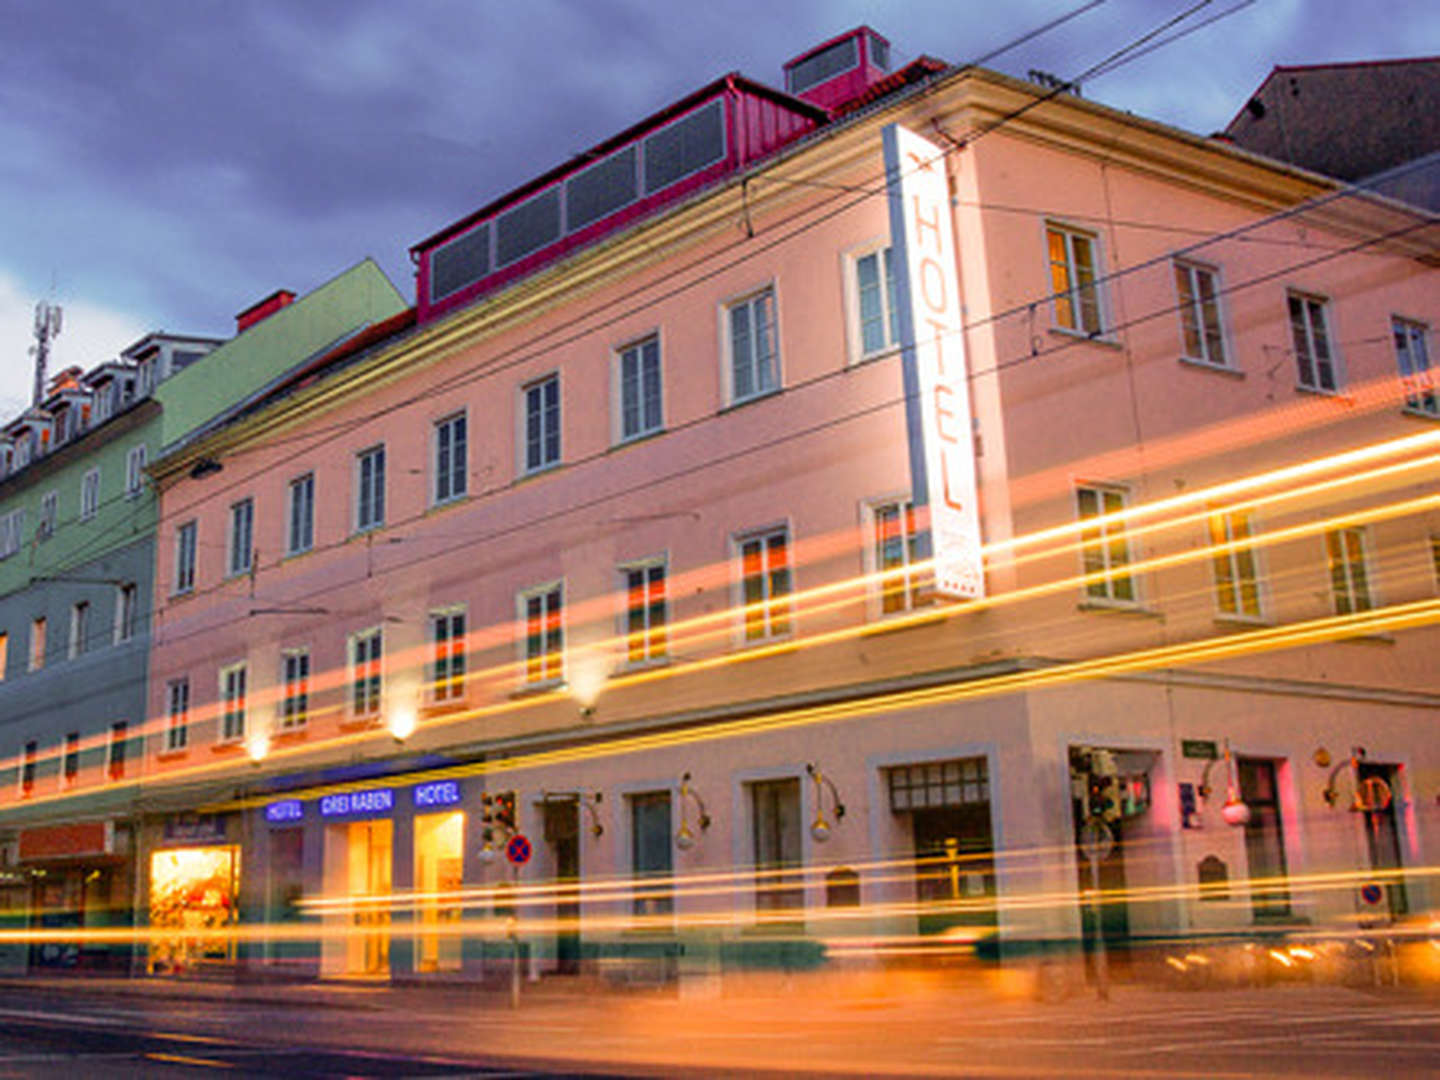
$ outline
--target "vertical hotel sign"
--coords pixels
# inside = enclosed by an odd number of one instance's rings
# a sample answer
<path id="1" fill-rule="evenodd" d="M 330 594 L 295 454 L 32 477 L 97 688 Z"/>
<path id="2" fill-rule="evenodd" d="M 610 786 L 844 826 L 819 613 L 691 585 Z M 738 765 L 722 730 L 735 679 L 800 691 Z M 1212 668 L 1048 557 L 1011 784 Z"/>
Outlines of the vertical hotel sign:
<path id="1" fill-rule="evenodd" d="M 907 407 L 907 426 L 915 507 L 928 507 L 929 553 L 934 556 L 936 592 L 944 596 L 970 599 L 984 596 L 974 445 L 958 283 L 957 264 L 944 153 L 933 144 L 894 123 L 882 131 L 889 202 L 895 296 Z"/>

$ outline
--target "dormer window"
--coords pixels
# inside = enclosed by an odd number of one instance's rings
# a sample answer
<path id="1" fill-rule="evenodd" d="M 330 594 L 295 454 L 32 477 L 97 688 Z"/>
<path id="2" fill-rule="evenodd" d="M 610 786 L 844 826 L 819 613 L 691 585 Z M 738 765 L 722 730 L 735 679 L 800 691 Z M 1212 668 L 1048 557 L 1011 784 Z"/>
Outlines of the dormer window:
<path id="1" fill-rule="evenodd" d="M 819 84 L 858 67 L 860 62 L 858 38 L 852 35 L 806 58 L 789 69 L 787 73 L 787 89 L 794 94 L 800 94 Z"/>

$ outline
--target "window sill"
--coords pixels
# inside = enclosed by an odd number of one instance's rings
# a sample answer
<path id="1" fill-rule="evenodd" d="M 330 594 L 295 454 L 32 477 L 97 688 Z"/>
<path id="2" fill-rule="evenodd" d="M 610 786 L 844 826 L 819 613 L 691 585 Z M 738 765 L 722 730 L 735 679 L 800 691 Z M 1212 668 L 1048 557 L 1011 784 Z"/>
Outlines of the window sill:
<path id="1" fill-rule="evenodd" d="M 508 697 L 513 700 L 518 700 L 540 696 L 550 693 L 563 693 L 566 689 L 564 678 L 553 678 L 525 684 L 511 691 Z"/>
<path id="2" fill-rule="evenodd" d="M 165 762 L 170 762 L 182 760 L 188 757 L 189 753 L 188 747 L 183 748 L 169 749 L 157 752 L 156 757 L 158 761 Z"/>
<path id="3" fill-rule="evenodd" d="M 1339 389 L 1332 390 L 1319 387 L 1315 387 L 1297 383 L 1294 389 L 1297 393 L 1316 396 L 1322 398 L 1330 399 L 1348 405 L 1353 404 L 1353 398 Z"/>
<path id="4" fill-rule="evenodd" d="M 339 727 L 345 731 L 356 731 L 371 728 L 379 729 L 381 721 L 381 716 L 379 712 L 362 714 L 349 714 L 339 720 Z"/>
<path id="5" fill-rule="evenodd" d="M 296 742 L 303 741 L 308 735 L 308 721 L 302 720 L 287 727 L 282 727 L 272 732 L 271 737 L 275 743 Z"/>
<path id="6" fill-rule="evenodd" d="M 736 655 L 741 658 L 762 658 L 766 656 L 788 655 L 797 652 L 801 648 L 791 633 L 769 637 L 739 640 L 735 646 Z"/>
<path id="7" fill-rule="evenodd" d="M 462 695 L 457 697 L 443 700 L 428 700 L 422 706 L 421 713 L 423 717 L 430 718 L 454 713 L 462 711 L 469 707 L 469 702 L 466 696 Z"/>
<path id="8" fill-rule="evenodd" d="M 1201 359 L 1182 355 L 1178 359 L 1180 364 L 1191 369 L 1204 371 L 1238 380 L 1242 380 L 1246 378 L 1245 372 L 1229 365 L 1215 363 Z"/>
<path id="9" fill-rule="evenodd" d="M 470 499 L 469 491 L 454 495 L 444 499 L 431 501 L 425 511 L 426 516 L 439 513 L 467 503 Z"/>
<path id="10" fill-rule="evenodd" d="M 1250 616 L 1234 614 L 1222 613 L 1214 616 L 1213 621 L 1218 626 L 1239 631 L 1243 631 L 1269 627 L 1275 625 L 1272 621 L 1262 616 Z"/>
<path id="11" fill-rule="evenodd" d="M 561 460 L 532 468 L 522 469 L 515 479 L 517 483 L 523 482 L 559 471 L 565 463 Z"/>
<path id="12" fill-rule="evenodd" d="M 1049 334 L 1079 342 L 1087 342 L 1105 347 L 1114 350 L 1119 350 L 1123 347 L 1120 341 L 1114 337 L 1102 332 L 1090 333 L 1052 324 L 1049 328 Z"/>
<path id="13" fill-rule="evenodd" d="M 633 446 L 647 442 L 665 434 L 668 430 L 663 426 L 658 428 L 633 435 L 627 437 L 623 436 L 616 440 L 608 449 L 612 452 L 623 450 Z"/>
<path id="14" fill-rule="evenodd" d="M 778 386 L 773 389 L 750 395 L 742 399 L 732 399 L 718 410 L 719 415 L 762 401 L 777 397 L 783 392 L 784 386 Z"/>
<path id="15" fill-rule="evenodd" d="M 350 535 L 349 539 L 359 539 L 369 537 L 385 528 L 385 524 L 384 521 L 362 526 L 356 526 Z"/>
<path id="16" fill-rule="evenodd" d="M 1163 619 L 1163 614 L 1159 611 L 1137 602 L 1109 601 L 1097 598 L 1089 598 L 1076 603 L 1077 611 L 1090 612 L 1156 619 Z"/>
<path id="17" fill-rule="evenodd" d="M 292 562 L 314 553 L 315 549 L 311 546 L 303 549 L 292 551 L 287 551 L 283 556 L 281 561 L 283 566 L 283 564 Z"/>
<path id="18" fill-rule="evenodd" d="M 859 630 L 862 637 L 870 637 L 901 633 L 908 630 L 933 627 L 946 621 L 952 612 L 939 606 L 926 610 L 911 609 L 906 611 L 878 614 L 872 616 L 870 622 Z"/>
<path id="19" fill-rule="evenodd" d="M 1432 422 L 1440 421 L 1440 411 L 1432 411 L 1417 407 L 1407 405 L 1402 407 L 1400 411 L 1402 415 Z"/>
<path id="20" fill-rule="evenodd" d="M 611 677 L 617 678 L 668 667 L 675 661 L 670 655 L 665 655 L 634 661 L 625 660 Z"/>
<path id="21" fill-rule="evenodd" d="M 232 737 L 215 742 L 211 747 L 212 753 L 221 754 L 231 754 L 244 748 L 244 742 L 243 737 L 238 738 Z"/>
<path id="22" fill-rule="evenodd" d="M 1372 633 L 1370 634 L 1360 634 L 1336 638 L 1336 642 L 1342 642 L 1366 645 L 1384 645 L 1393 646 L 1396 642 L 1395 636 L 1388 633 Z"/>

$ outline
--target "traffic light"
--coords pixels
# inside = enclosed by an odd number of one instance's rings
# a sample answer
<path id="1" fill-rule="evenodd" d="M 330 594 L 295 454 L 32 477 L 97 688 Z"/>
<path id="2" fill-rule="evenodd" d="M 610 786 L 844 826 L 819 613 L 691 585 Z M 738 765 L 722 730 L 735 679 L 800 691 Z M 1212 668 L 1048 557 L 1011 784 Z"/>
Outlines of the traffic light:
<path id="1" fill-rule="evenodd" d="M 1118 777 L 1114 776 L 1098 777 L 1100 783 L 1099 800 L 1099 809 L 1096 815 L 1106 822 L 1116 822 L 1122 817 L 1122 804 Z"/>
<path id="2" fill-rule="evenodd" d="M 516 831 L 516 793 L 512 790 L 491 794 L 487 793 L 482 796 L 482 820 L 484 824 L 497 826 L 505 831 L 512 832 Z"/>
<path id="3" fill-rule="evenodd" d="M 1107 781 L 1105 777 L 1099 776 L 1092 773 L 1086 775 L 1086 815 L 1088 819 L 1103 819 L 1106 806 L 1105 786 Z"/>

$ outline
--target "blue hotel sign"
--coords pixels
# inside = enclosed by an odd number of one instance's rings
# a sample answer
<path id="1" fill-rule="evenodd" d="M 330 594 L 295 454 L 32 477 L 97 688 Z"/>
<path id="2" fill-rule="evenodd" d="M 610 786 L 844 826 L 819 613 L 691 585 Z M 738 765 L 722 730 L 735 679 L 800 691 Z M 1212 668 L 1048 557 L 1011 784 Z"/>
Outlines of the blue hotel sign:
<path id="1" fill-rule="evenodd" d="M 455 780 L 444 780 L 416 785 L 413 790 L 413 802 L 417 808 L 458 805 L 461 801 L 460 783 Z"/>
<path id="2" fill-rule="evenodd" d="M 265 809 L 266 820 L 271 823 L 283 823 L 303 820 L 303 803 L 297 799 L 287 799 L 268 804 Z"/>
<path id="3" fill-rule="evenodd" d="M 394 790 L 387 788 L 353 792 L 345 792 L 323 796 L 319 801 L 321 816 L 327 818 L 366 814 L 376 814 L 389 812 L 394 809 Z"/>

